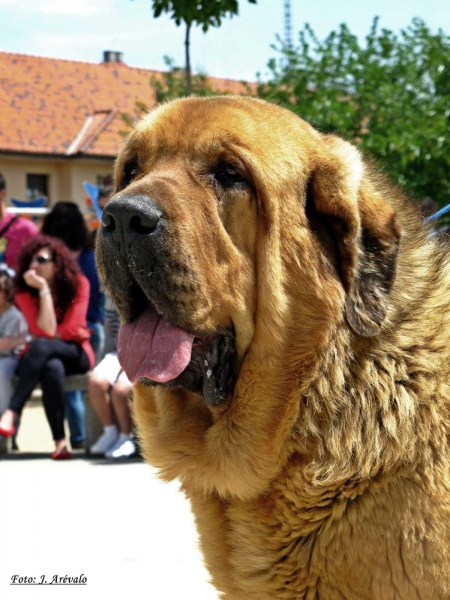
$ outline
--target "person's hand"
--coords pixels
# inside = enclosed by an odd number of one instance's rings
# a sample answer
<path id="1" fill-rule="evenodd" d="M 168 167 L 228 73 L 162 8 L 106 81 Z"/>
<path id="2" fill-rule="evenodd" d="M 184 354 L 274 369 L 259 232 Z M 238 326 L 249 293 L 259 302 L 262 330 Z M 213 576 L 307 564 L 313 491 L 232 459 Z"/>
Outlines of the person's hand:
<path id="1" fill-rule="evenodd" d="M 23 275 L 26 284 L 30 286 L 39 290 L 42 290 L 48 287 L 47 281 L 42 277 L 37 275 L 35 269 L 28 269 Z"/>
<path id="2" fill-rule="evenodd" d="M 3 352 L 9 350 L 9 342 L 8 337 L 10 336 L 5 336 L 1 338 L 0 339 L 0 352 Z"/>
<path id="3" fill-rule="evenodd" d="M 11 350 L 21 344 L 21 338 L 16 337 L 12 336 L 3 336 L 0 340 L 0 352 L 3 352 Z M 23 341 L 22 343 L 24 343 L 24 339 Z"/>

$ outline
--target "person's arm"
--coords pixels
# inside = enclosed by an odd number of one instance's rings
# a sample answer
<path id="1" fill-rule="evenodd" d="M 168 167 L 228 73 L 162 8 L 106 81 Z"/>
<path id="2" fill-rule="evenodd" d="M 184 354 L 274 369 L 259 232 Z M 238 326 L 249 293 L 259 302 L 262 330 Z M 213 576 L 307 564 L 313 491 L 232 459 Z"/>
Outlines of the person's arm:
<path id="1" fill-rule="evenodd" d="M 21 346 L 25 345 L 26 342 L 30 341 L 27 332 L 27 324 L 24 317 L 16 308 L 12 307 L 8 313 L 8 319 L 3 329 L 3 334 L 0 339 L 0 352 L 7 352 Z"/>
<path id="2" fill-rule="evenodd" d="M 79 256 L 79 265 L 84 276 L 88 279 L 90 287 L 90 304 L 92 301 L 96 308 L 98 307 L 101 297 L 100 284 L 95 258 L 95 254 L 93 250 L 86 250 Z"/>
<path id="3" fill-rule="evenodd" d="M 53 301 L 50 290 L 47 286 L 39 291 L 39 314 L 37 320 L 37 325 L 41 330 L 46 332 L 49 336 L 54 337 L 57 331 L 57 324 Z"/>
<path id="4" fill-rule="evenodd" d="M 27 321 L 29 333 L 35 336 L 40 337 L 53 338 L 55 335 L 51 328 L 45 329 L 41 328 L 42 319 L 39 319 L 42 311 L 41 308 L 43 303 L 42 300 L 48 300 L 44 297 L 51 295 L 46 293 L 37 300 L 28 292 L 20 292 L 16 294 L 16 305 L 22 313 Z M 52 309 L 54 315 L 53 300 L 52 302 Z"/>
<path id="5" fill-rule="evenodd" d="M 37 275 L 34 269 L 30 269 L 24 273 L 23 277 L 26 283 L 39 291 L 39 311 L 36 322 L 37 326 L 50 337 L 54 337 L 57 330 L 57 323 L 51 291 L 45 279 Z"/>
<path id="6" fill-rule="evenodd" d="M 14 349 L 17 347 L 25 345 L 29 341 L 27 333 L 22 335 L 14 336 L 8 336 L 6 335 L 0 338 L 0 352 L 6 352 Z"/>

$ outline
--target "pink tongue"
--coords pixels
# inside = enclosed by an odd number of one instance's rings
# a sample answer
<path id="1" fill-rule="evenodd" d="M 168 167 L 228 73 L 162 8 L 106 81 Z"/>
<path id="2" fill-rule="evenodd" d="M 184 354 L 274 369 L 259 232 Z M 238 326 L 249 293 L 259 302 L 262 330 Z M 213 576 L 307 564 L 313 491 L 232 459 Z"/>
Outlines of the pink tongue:
<path id="1" fill-rule="evenodd" d="M 153 310 L 149 309 L 142 314 L 137 321 L 122 325 L 119 332 L 117 351 L 119 363 L 124 370 L 129 380 L 134 384 L 140 377 L 145 377 L 154 381 L 164 383 L 176 378 L 186 368 L 190 361 L 194 336 L 170 324 Z"/>

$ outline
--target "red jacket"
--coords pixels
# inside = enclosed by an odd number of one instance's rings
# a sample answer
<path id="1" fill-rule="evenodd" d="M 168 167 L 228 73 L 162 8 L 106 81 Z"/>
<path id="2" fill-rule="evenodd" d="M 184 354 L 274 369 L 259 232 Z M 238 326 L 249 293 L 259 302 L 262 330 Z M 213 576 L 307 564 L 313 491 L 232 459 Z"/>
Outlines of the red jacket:
<path id="1" fill-rule="evenodd" d="M 76 294 L 73 301 L 63 315 L 61 320 L 57 321 L 57 332 L 62 340 L 75 342 L 80 344 L 85 351 L 89 358 L 90 364 L 90 368 L 93 368 L 95 361 L 95 356 L 89 340 L 90 338 L 90 331 L 87 326 L 86 317 L 90 293 L 90 289 L 89 282 L 85 276 L 81 274 L 78 277 L 78 282 Z M 29 333 L 35 336 L 49 338 L 53 337 L 38 327 L 37 322 L 40 306 L 39 298 L 32 295 L 28 292 L 17 292 L 15 302 L 23 314 L 28 324 Z M 55 305 L 55 311 L 58 316 L 59 309 Z"/>

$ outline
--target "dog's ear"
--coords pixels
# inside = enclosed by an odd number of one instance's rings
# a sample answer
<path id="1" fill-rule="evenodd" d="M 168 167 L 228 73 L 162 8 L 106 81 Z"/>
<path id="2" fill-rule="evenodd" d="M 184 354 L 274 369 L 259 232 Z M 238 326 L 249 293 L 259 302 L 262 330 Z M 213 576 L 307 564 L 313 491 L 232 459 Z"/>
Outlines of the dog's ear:
<path id="1" fill-rule="evenodd" d="M 315 212 L 324 223 L 336 246 L 340 274 L 346 293 L 346 318 L 353 330 L 364 337 L 378 334 L 387 311 L 389 294 L 394 278 L 401 230 L 392 207 L 377 190 L 365 168 L 358 151 L 348 143 L 333 136 L 325 137 L 326 151 L 314 169 L 309 186 L 309 202 L 313 202 Z"/>

